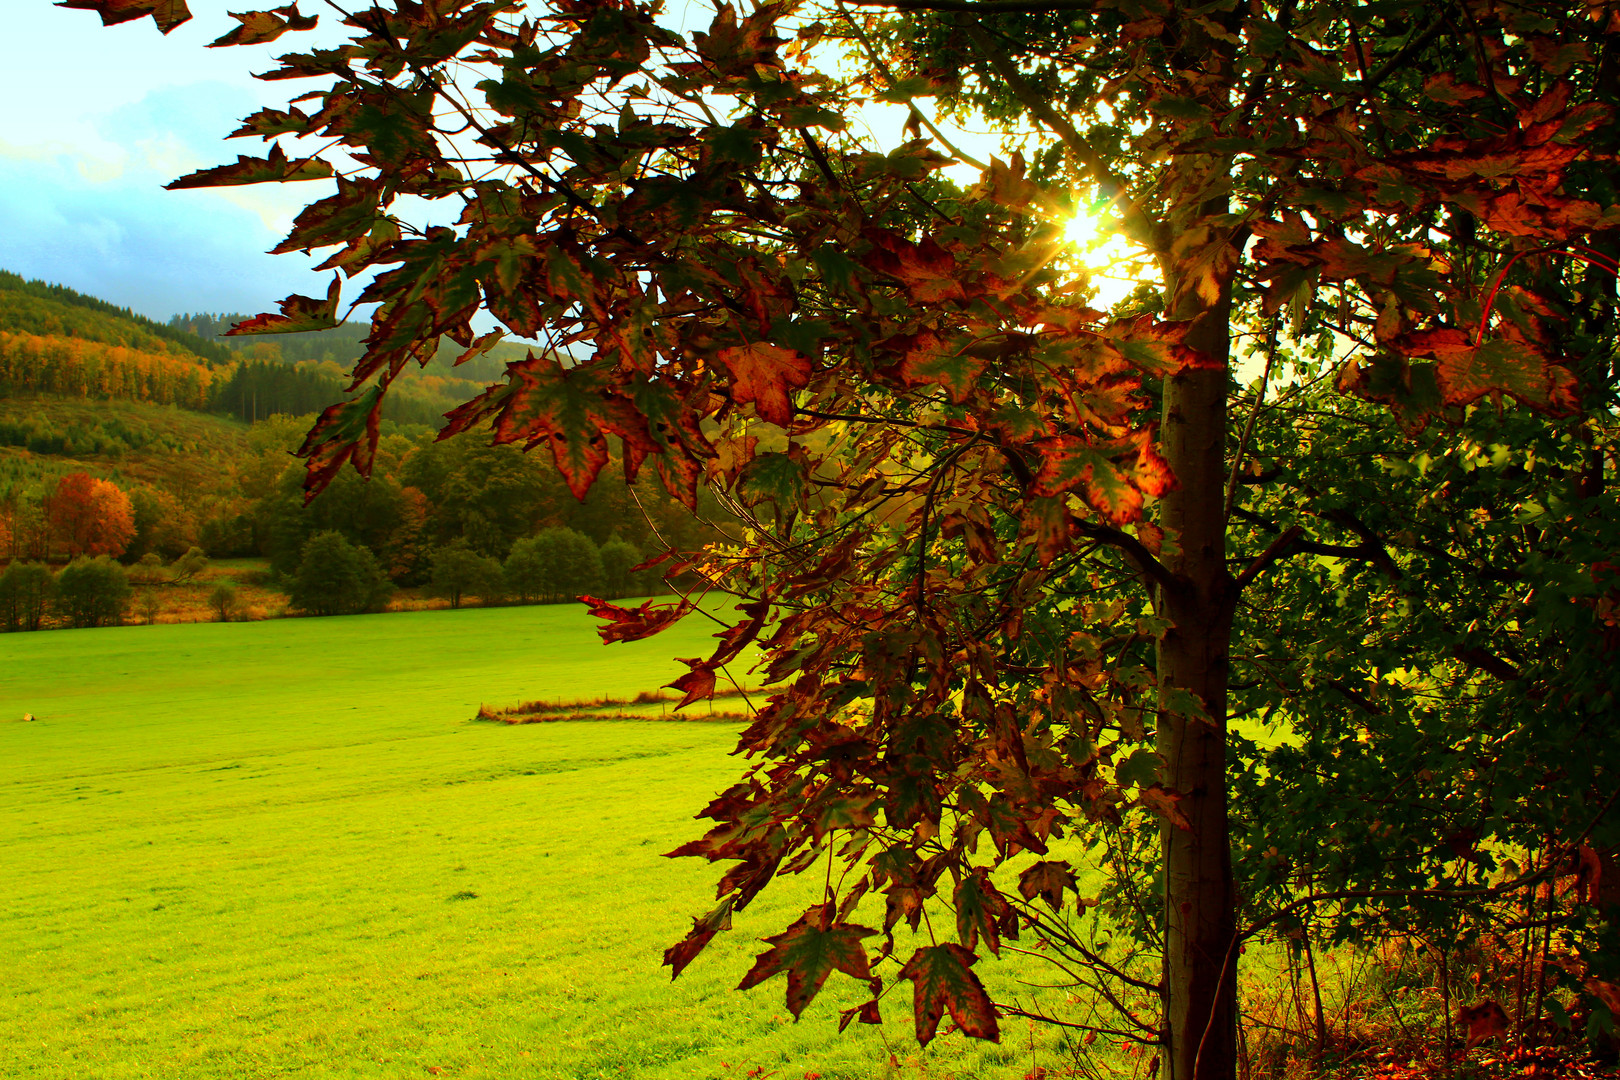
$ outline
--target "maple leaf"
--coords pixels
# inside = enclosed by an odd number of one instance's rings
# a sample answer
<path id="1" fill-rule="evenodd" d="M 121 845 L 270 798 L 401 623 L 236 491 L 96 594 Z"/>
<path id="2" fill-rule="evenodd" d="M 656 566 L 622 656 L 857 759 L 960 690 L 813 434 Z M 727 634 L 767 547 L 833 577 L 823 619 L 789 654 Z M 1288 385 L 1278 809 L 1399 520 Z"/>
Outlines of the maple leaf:
<path id="1" fill-rule="evenodd" d="M 673 708 L 677 711 L 700 700 L 713 698 L 717 679 L 713 665 L 699 658 L 683 659 L 679 661 L 688 665 L 692 669 L 665 686 L 679 691 L 684 695 L 681 701 Z"/>
<path id="2" fill-rule="evenodd" d="M 1128 524 L 1140 518 L 1144 495 L 1112 458 L 1121 449 L 1117 443 L 1095 444 L 1073 435 L 1045 437 L 1033 444 L 1041 455 L 1041 465 L 1035 476 L 1034 493 L 1041 496 L 1054 496 L 1078 488 L 1083 488 L 1087 502 L 1114 525 Z M 1170 482 L 1167 469 L 1155 467 L 1150 459 L 1144 472 L 1161 494 Z"/>
<path id="3" fill-rule="evenodd" d="M 790 425 L 793 414 L 791 393 L 807 384 L 814 369 L 810 360 L 795 350 L 762 342 L 720 349 L 716 357 L 732 374 L 731 392 L 733 400 L 739 404 L 753 402 L 761 418 L 779 426 Z"/>
<path id="4" fill-rule="evenodd" d="M 279 302 L 280 315 L 265 313 L 233 325 L 225 336 L 301 332 L 327 329 L 337 326 L 339 322 L 336 312 L 341 294 L 341 276 L 335 275 L 324 300 L 294 294 Z"/>
<path id="5" fill-rule="evenodd" d="M 523 360 L 508 364 L 506 384 L 489 390 L 447 414 L 450 421 L 439 437 L 444 439 L 492 416 L 495 444 L 525 443 L 530 450 L 543 442 L 549 444 L 558 469 L 575 498 L 583 500 L 610 457 L 606 435 L 614 432 L 643 452 L 654 449 L 643 422 L 624 402 L 605 391 L 603 371 L 583 368 L 565 369 L 555 358 L 530 354 Z"/>
<path id="6" fill-rule="evenodd" d="M 307 459 L 306 475 L 303 483 L 306 504 L 327 486 L 346 462 L 351 462 L 362 476 L 369 476 L 378 439 L 383 391 L 382 386 L 373 386 L 357 398 L 331 406 L 323 411 L 296 454 Z"/>
<path id="7" fill-rule="evenodd" d="M 746 990 L 785 970 L 787 977 L 786 1005 L 796 1018 L 812 1002 L 834 969 L 864 981 L 871 977 L 867 955 L 860 940 L 878 931 L 856 925 L 830 921 L 831 911 L 824 905 L 816 905 L 782 934 L 761 939 L 772 948 L 759 955 L 736 989 Z"/>
<path id="8" fill-rule="evenodd" d="M 296 3 L 268 11 L 228 12 L 230 16 L 242 24 L 209 44 L 209 48 L 239 45 L 246 45 L 272 42 L 288 31 L 302 31 L 314 28 L 318 22 L 318 16 L 300 16 Z"/>
<path id="9" fill-rule="evenodd" d="M 999 922 L 1010 910 L 1006 900 L 990 881 L 987 867 L 976 867 L 958 882 L 953 896 L 959 939 L 969 952 L 975 949 L 981 936 L 992 952 L 999 955 L 1000 937 Z"/>
<path id="10" fill-rule="evenodd" d="M 731 929 L 732 923 L 731 915 L 735 905 L 735 898 L 727 897 L 714 909 L 702 917 L 694 917 L 692 929 L 685 938 L 666 949 L 662 964 L 671 968 L 671 981 L 679 976 L 684 969 L 707 945 L 717 933 Z"/>
<path id="11" fill-rule="evenodd" d="M 110 26 L 137 19 L 150 15 L 161 32 L 165 35 L 193 17 L 185 0 L 59 0 L 56 6 L 72 9 L 90 10 L 98 13 L 104 26 Z"/>
<path id="12" fill-rule="evenodd" d="M 937 304 L 948 300 L 966 301 L 968 295 L 960 279 L 961 271 L 954 257 L 931 237 L 924 237 L 921 243 L 915 244 L 888 230 L 869 229 L 863 235 L 874 245 L 864 260 L 868 266 L 900 282 L 907 290 L 914 301 L 923 304 Z"/>
<path id="13" fill-rule="evenodd" d="M 913 980 L 914 986 L 914 1015 L 915 1031 L 919 1044 L 926 1046 L 936 1034 L 939 1022 L 947 1011 L 960 1029 L 969 1036 L 999 1042 L 997 1012 L 981 982 L 971 968 L 978 958 L 971 952 L 954 942 L 943 945 L 920 947 L 899 973 L 900 978 Z"/>
<path id="14" fill-rule="evenodd" d="M 1038 895 L 1045 899 L 1054 912 L 1062 910 L 1064 889 L 1076 889 L 1075 878 L 1067 863 L 1043 859 L 1033 864 L 1019 875 L 1019 892 L 1027 901 Z"/>
<path id="15" fill-rule="evenodd" d="M 925 330 L 916 334 L 896 336 L 883 343 L 882 347 L 903 353 L 896 370 L 902 381 L 909 386 L 936 384 L 944 387 L 953 401 L 960 402 L 966 399 L 986 365 L 986 359 L 961 350 L 932 331 Z"/>
<path id="16" fill-rule="evenodd" d="M 1567 370 L 1554 364 L 1530 342 L 1496 337 L 1476 346 L 1466 332 L 1452 327 L 1412 332 L 1394 341 L 1392 346 L 1405 355 L 1434 357 L 1436 364 L 1435 373 L 1446 405 L 1466 405 L 1493 391 L 1508 393 L 1526 404 L 1548 408 L 1562 406 L 1566 387 L 1573 381 Z"/>
<path id="17" fill-rule="evenodd" d="M 605 644 L 621 641 L 641 640 L 661 632 L 681 619 L 693 609 L 692 604 L 685 600 L 672 604 L 649 600 L 636 608 L 625 608 L 591 596 L 581 596 L 580 601 L 589 607 L 591 616 L 605 621 L 606 625 L 599 627 L 597 631 Z"/>
<path id="18" fill-rule="evenodd" d="M 1179 801 L 1185 796 L 1181 793 L 1164 788 L 1162 784 L 1154 783 L 1139 789 L 1137 804 L 1146 807 L 1164 818 L 1174 827 L 1184 830 L 1191 830 L 1192 824 L 1179 807 Z"/>
<path id="19" fill-rule="evenodd" d="M 262 183 L 326 179 L 335 175 L 331 164 L 315 158 L 290 160 L 278 144 L 273 144 L 265 158 L 238 155 L 237 163 L 197 171 L 165 184 L 167 190 L 246 185 Z"/>

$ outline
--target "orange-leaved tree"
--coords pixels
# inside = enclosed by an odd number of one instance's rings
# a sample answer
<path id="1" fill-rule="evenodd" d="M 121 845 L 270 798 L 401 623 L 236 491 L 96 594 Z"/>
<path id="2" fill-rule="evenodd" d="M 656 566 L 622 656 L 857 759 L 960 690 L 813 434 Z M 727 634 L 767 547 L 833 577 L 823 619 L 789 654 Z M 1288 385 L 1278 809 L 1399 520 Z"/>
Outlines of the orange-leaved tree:
<path id="1" fill-rule="evenodd" d="M 81 470 L 60 477 L 49 498 L 49 522 L 55 538 L 66 547 L 70 558 L 82 555 L 122 555 L 135 533 L 134 514 L 130 498 L 111 481 L 95 478 Z"/>
<path id="2" fill-rule="evenodd" d="M 677 852 L 726 863 L 716 905 L 665 958 L 678 974 L 775 878 L 816 868 L 822 895 L 760 955 L 744 987 L 783 973 L 796 1016 L 837 970 L 872 989 L 842 1021 L 878 1022 L 882 996 L 908 982 L 916 1037 L 927 1043 L 947 1015 L 967 1035 L 995 1039 L 1011 1001 L 993 1002 L 973 966 L 1029 931 L 1112 1011 L 1061 1021 L 1153 1045 L 1171 1080 L 1235 1075 L 1238 955 L 1255 929 L 1330 904 L 1346 929 L 1420 916 L 1553 874 L 1555 860 L 1607 829 L 1616 771 L 1600 752 L 1569 760 L 1557 812 L 1535 790 L 1549 752 L 1546 701 L 1562 669 L 1586 673 L 1556 693 L 1602 712 L 1613 676 L 1595 652 L 1553 671 L 1496 652 L 1541 624 L 1540 649 L 1579 649 L 1592 608 L 1577 604 L 1609 497 L 1616 200 L 1609 177 L 1620 14 L 1611 3 L 1346 5 L 1326 0 L 902 0 L 718 9 L 707 28 L 682 37 L 638 0 L 381 0 L 341 12 L 349 43 L 286 53 L 264 79 L 312 81 L 293 105 L 254 113 L 235 134 L 271 144 L 172 187 L 333 180 L 277 250 L 329 250 L 326 297 L 293 296 L 233 333 L 315 330 L 338 321 L 346 278 L 374 274 L 352 302 L 377 305 L 350 399 L 325 411 L 303 446 L 313 493 L 346 464 L 369 470 L 388 386 L 447 335 L 475 356 L 510 331 L 549 344 L 450 416 L 445 434 L 486 427 L 497 442 L 548 448 L 577 497 L 595 484 L 615 441 L 628 479 L 647 467 L 689 505 L 704 482 L 732 500 L 739 535 L 685 564 L 713 588 L 739 596 L 738 618 L 675 685 L 697 702 L 755 648 L 763 651 L 763 700 L 740 742 L 747 773 L 703 810 L 714 829 Z M 1146 283 L 1106 311 L 1066 244 L 1064 222 L 1090 204 L 1143 254 Z M 1031 151 L 991 158 L 963 185 L 943 173 L 967 158 L 930 119 L 928 101 L 1000 124 Z M 651 635 L 700 607 L 690 598 L 632 609 L 597 602 L 607 641 Z M 851 122 L 872 97 L 905 105 L 913 138 L 886 152 L 862 143 Z M 1478 460 L 1541 484 L 1553 461 L 1559 493 L 1468 504 Z M 262 43 L 316 23 L 293 5 L 241 15 L 217 45 Z M 165 31 L 190 16 L 183 0 L 66 0 L 112 24 L 150 14 Z M 1479 838 L 1526 844 L 1536 835 L 1540 868 L 1502 882 Z M 1089 922 L 1088 871 L 1103 869 L 1115 940 Z M 1336 814 L 1369 804 L 1367 828 L 1313 827 L 1307 794 Z M 1232 727 L 1252 715 L 1300 724 L 1267 746 Z M 1420 486 L 1456 450 L 1457 483 L 1436 494 Z M 1398 859 L 1367 858 L 1366 836 L 1407 843 Z M 412 216 L 427 204 L 456 208 L 454 223 Z M 1523 428 L 1495 439 L 1492 403 Z M 853 77 L 822 61 L 834 50 L 856 57 Z"/>

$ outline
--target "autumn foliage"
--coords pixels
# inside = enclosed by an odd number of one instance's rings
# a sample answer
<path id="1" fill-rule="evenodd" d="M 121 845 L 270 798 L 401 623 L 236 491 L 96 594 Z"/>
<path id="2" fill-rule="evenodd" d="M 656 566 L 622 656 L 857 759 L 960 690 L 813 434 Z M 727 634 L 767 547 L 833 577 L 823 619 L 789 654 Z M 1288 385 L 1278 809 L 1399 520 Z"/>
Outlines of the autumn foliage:
<path id="1" fill-rule="evenodd" d="M 816 869 L 823 895 L 761 953 L 744 986 L 782 974 L 795 1015 L 838 973 L 872 990 L 842 1021 L 878 1023 L 889 988 L 906 983 L 914 1034 L 927 1043 L 944 1023 L 989 1039 L 1007 1014 L 1062 1019 L 990 997 L 974 966 L 1029 933 L 1107 1018 L 1067 1021 L 1149 1047 L 1170 1080 L 1232 1077 L 1238 1053 L 1237 959 L 1257 933 L 1314 919 L 1343 941 L 1396 931 L 1456 936 L 1588 844 L 1616 845 L 1620 764 L 1597 736 L 1614 719 L 1615 666 L 1593 631 L 1594 564 L 1614 551 L 1614 288 L 1620 208 L 1611 180 L 1620 12 L 1609 6 L 1243 4 L 1070 0 L 892 0 L 903 15 L 720 6 L 707 28 L 681 37 L 635 0 L 563 0 L 532 16 L 500 2 L 395 0 L 346 15 L 351 47 L 285 53 L 265 78 L 316 80 L 295 104 L 254 114 L 237 133 L 272 146 L 177 181 L 179 187 L 332 179 L 280 248 L 328 251 L 325 297 L 292 296 L 236 333 L 310 330 L 339 320 L 346 276 L 379 271 L 351 301 L 377 304 L 353 396 L 325 411 L 303 445 L 311 493 L 373 460 L 388 386 L 447 335 L 475 356 L 507 331 L 549 342 L 449 416 L 445 434 L 486 429 L 497 443 L 548 449 L 574 494 L 584 496 L 617 453 L 629 482 L 647 468 L 689 506 L 706 483 L 742 523 L 735 540 L 671 563 L 735 599 L 734 618 L 673 685 L 692 704 L 760 656 L 765 697 L 739 742 L 746 772 L 701 811 L 712 828 L 674 853 L 720 863 L 716 904 L 664 958 L 678 975 L 777 877 Z M 1104 311 L 1060 224 L 1089 204 L 1141 249 L 1144 283 Z M 924 106 L 1028 124 L 1042 136 L 957 183 L 943 173 L 968 158 L 932 125 Z M 593 600 L 607 642 L 647 636 L 698 609 L 693 598 L 633 609 Z M 874 96 L 909 108 L 911 139 L 884 153 L 852 135 L 850 117 Z M 182 0 L 70 0 L 115 22 L 149 13 L 165 28 L 188 16 Z M 405 195 L 455 201 L 455 224 L 414 225 Z M 301 26 L 291 6 L 242 20 L 253 41 Z M 840 81 L 817 59 L 833 46 L 862 58 L 861 73 Z M 1609 916 L 1589 907 L 1565 928 L 1596 943 Z M 505 330 L 475 333 L 480 311 Z"/>
<path id="2" fill-rule="evenodd" d="M 48 515 L 51 527 L 59 543 L 65 546 L 70 557 L 82 555 L 121 555 L 136 533 L 131 501 L 125 493 L 110 481 L 95 478 L 81 471 L 63 476 L 56 485 L 48 504 Z"/>

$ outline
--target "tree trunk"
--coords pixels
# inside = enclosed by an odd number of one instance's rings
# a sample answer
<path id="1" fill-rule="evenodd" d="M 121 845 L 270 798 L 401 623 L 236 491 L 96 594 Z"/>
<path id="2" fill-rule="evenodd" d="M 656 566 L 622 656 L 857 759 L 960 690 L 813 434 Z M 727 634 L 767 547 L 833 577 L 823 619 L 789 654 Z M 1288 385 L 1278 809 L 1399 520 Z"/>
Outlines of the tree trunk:
<path id="1" fill-rule="evenodd" d="M 1159 589 L 1159 613 L 1171 623 L 1157 647 L 1160 710 L 1157 737 L 1165 785 L 1177 793 L 1186 826 L 1167 823 L 1163 828 L 1165 1041 L 1162 1074 L 1169 1080 L 1231 1080 L 1236 1071 L 1236 983 L 1235 902 L 1228 827 L 1225 744 L 1232 579 L 1226 568 L 1224 495 L 1231 275 L 1212 268 L 1234 262 L 1218 251 L 1206 259 L 1182 259 L 1181 267 L 1202 264 L 1195 281 L 1172 279 L 1172 316 L 1191 321 L 1185 343 L 1206 355 L 1212 366 L 1186 371 L 1166 380 L 1160 446 L 1179 483 L 1162 501 L 1162 524 L 1180 543 L 1179 553 L 1166 552 L 1165 562 L 1180 584 Z M 1196 697 L 1208 719 L 1188 715 L 1182 690 Z M 1221 212 L 1206 205 L 1202 213 Z"/>

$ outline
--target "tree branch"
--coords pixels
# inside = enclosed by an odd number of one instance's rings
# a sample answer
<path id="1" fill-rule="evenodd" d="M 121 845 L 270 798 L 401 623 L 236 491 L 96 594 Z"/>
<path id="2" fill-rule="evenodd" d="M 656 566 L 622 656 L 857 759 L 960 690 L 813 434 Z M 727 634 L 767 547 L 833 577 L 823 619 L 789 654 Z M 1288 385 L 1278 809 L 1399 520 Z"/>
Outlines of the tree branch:
<path id="1" fill-rule="evenodd" d="M 1281 532 L 1265 550 L 1258 556 L 1239 574 L 1234 583 L 1234 594 L 1239 593 L 1274 563 L 1297 551 L 1304 529 L 1300 526 L 1294 525 Z"/>
<path id="2" fill-rule="evenodd" d="M 1135 204 L 1125 199 L 1126 182 L 1110 170 L 1099 154 L 1066 117 L 1051 106 L 1024 78 L 1015 65 L 985 34 L 974 21 L 958 20 L 957 24 L 973 42 L 998 76 L 1004 80 L 1013 94 L 1032 114 L 1057 135 L 1098 187 L 1098 194 L 1117 206 L 1128 231 L 1135 234 L 1137 239 L 1149 244 L 1159 234 L 1156 224 Z M 1042 5 L 1038 10 L 1055 10 L 1051 5 Z"/>
<path id="3" fill-rule="evenodd" d="M 1166 589 L 1179 590 L 1186 587 L 1186 581 L 1173 573 L 1148 550 L 1139 540 L 1119 530 L 1073 518 L 1074 525 L 1081 533 L 1118 549 L 1144 574 Z"/>

